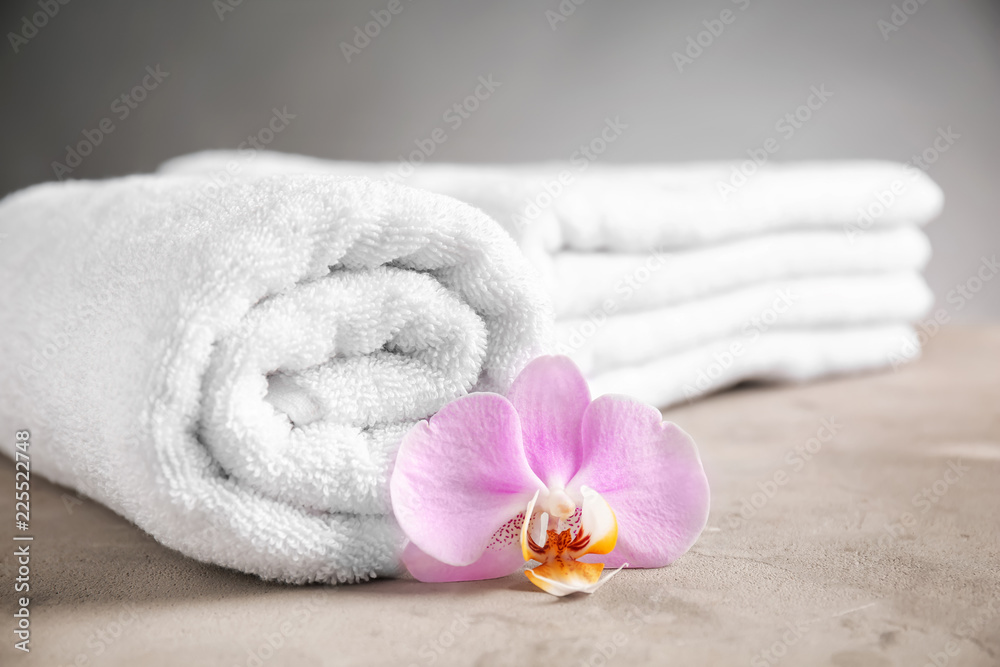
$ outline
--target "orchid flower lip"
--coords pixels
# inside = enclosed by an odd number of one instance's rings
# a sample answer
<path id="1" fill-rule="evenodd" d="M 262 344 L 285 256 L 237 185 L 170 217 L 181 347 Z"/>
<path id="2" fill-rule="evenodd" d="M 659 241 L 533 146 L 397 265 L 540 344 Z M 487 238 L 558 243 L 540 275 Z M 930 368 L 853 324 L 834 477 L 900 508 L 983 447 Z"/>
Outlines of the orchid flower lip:
<path id="1" fill-rule="evenodd" d="M 535 583 L 551 594 L 561 598 L 577 593 L 593 594 L 595 592 L 612 578 L 621 572 L 628 564 L 624 563 L 612 572 L 608 573 L 598 581 L 592 584 L 584 586 L 577 586 L 536 574 L 530 579 Z"/>
<path id="2" fill-rule="evenodd" d="M 537 491 L 527 505 L 521 527 L 521 545 L 524 561 L 535 560 L 540 565 L 524 572 L 529 580 L 544 591 L 559 597 L 578 592 L 593 593 L 611 576 L 601 579 L 604 564 L 583 562 L 578 559 L 589 554 L 607 554 L 614 549 L 618 534 L 618 525 L 614 512 L 603 498 L 590 487 L 581 486 L 580 491 L 583 498 L 578 525 L 557 517 L 554 530 L 549 527 L 550 515 L 538 501 L 542 491 Z M 531 525 L 537 514 L 539 527 L 537 540 L 531 533 Z M 561 497 L 555 494 L 555 505 L 560 506 L 567 495 L 563 492 Z"/>
<path id="3" fill-rule="evenodd" d="M 547 538 L 549 517 L 548 513 L 542 513 L 540 518 L 539 533 L 539 539 L 543 544 L 543 549 Z"/>

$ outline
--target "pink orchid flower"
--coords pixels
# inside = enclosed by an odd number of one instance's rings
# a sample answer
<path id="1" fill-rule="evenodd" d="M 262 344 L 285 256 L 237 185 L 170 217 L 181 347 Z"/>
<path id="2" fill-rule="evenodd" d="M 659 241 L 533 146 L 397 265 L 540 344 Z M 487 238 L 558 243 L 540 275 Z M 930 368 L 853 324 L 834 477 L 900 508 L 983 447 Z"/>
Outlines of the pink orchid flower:
<path id="1" fill-rule="evenodd" d="M 474 393 L 451 402 L 430 419 L 413 426 L 401 443 L 389 488 L 395 514 L 409 541 L 402 558 L 411 575 L 424 582 L 439 582 L 486 579 L 510 575 L 531 559 L 542 563 L 525 573 L 532 582 L 554 595 L 595 591 L 604 566 L 650 568 L 667 565 L 691 548 L 707 522 L 710 489 L 694 441 L 673 423 L 662 422 L 659 410 L 624 396 L 604 395 L 591 402 L 588 386 L 577 367 L 567 357 L 551 356 L 533 359 L 517 377 L 506 398 L 494 393 Z"/>

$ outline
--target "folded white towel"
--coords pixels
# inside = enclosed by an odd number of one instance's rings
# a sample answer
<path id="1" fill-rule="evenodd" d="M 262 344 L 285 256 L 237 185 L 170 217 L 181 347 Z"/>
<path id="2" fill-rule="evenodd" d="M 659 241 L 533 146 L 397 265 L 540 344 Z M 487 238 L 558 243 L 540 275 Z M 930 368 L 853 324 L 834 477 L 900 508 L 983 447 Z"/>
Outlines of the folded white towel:
<path id="1" fill-rule="evenodd" d="M 607 315 L 599 311 L 585 318 L 572 318 L 559 321 L 556 328 L 557 349 L 573 358 L 589 377 L 622 368 L 650 362 L 717 340 L 738 336 L 754 338 L 769 331 L 791 328 L 803 330 L 913 322 L 924 316 L 933 303 L 933 296 L 922 278 L 913 271 L 855 276 L 838 275 L 756 283 L 742 288 L 653 310 Z M 623 385 L 614 387 L 613 393 L 636 393 L 632 387 Z M 678 382 L 676 378 L 665 377 L 661 381 L 666 384 Z"/>
<path id="2" fill-rule="evenodd" d="M 500 222 L 533 254 L 538 247 L 550 253 L 561 249 L 636 252 L 685 247 L 778 230 L 828 228 L 842 229 L 858 236 L 870 229 L 901 224 L 924 224 L 939 214 L 944 199 L 941 190 L 923 171 L 896 163 L 872 161 L 765 163 L 733 195 L 721 196 L 719 184 L 729 183 L 737 163 L 726 162 L 661 165 L 608 165 L 582 162 L 527 165 L 465 165 L 430 163 L 408 168 L 403 164 L 342 162 L 271 152 L 208 151 L 173 159 L 160 167 L 163 172 L 199 173 L 222 180 L 229 174 L 304 173 L 354 174 L 399 181 L 477 205 Z"/>
<path id="3" fill-rule="evenodd" d="M 561 246 L 581 250 L 646 251 L 653 248 L 677 248 L 786 229 L 838 228 L 847 230 L 859 225 L 858 232 L 874 227 L 926 223 L 940 212 L 943 201 L 941 190 L 922 170 L 893 163 L 870 161 L 769 163 L 761 167 L 735 194 L 725 198 L 719 195 L 719 185 L 728 182 L 737 165 L 726 163 L 633 166 L 625 167 L 596 165 L 586 170 L 569 186 L 565 196 L 554 197 L 552 207 L 562 235 Z"/>
<path id="4" fill-rule="evenodd" d="M 189 556 L 288 582 L 350 581 L 397 572 L 401 537 L 389 513 L 387 480 L 396 443 L 409 425 L 470 390 L 504 391 L 526 361 L 541 352 L 553 314 L 513 241 L 480 211 L 446 197 L 383 182 L 315 175 L 235 181 L 201 198 L 203 179 L 160 176 L 39 185 L 0 202 L 4 260 L 0 265 L 0 429 L 32 431 L 31 470 L 89 495 Z M 4 438 L 2 450 L 12 455 L 13 438 Z"/>
<path id="5" fill-rule="evenodd" d="M 654 404 L 668 406 L 734 385 L 745 380 L 778 381 L 804 381 L 824 376 L 876 370 L 893 364 L 905 358 L 914 359 L 913 350 L 919 350 L 919 343 L 912 327 L 904 324 L 883 324 L 871 326 L 802 330 L 791 329 L 768 331 L 758 336 L 741 334 L 716 340 L 640 365 L 624 367 L 591 377 L 588 381 L 594 394 L 617 393 L 627 386 L 629 393 Z"/>
<path id="6" fill-rule="evenodd" d="M 876 230 L 852 239 L 840 231 L 827 230 L 779 232 L 675 251 L 638 254 L 631 253 L 560 251 L 552 256 L 553 274 L 551 290 L 558 318 L 568 318 L 609 311 L 624 313 L 655 309 L 759 282 L 817 276 L 852 276 L 922 270 L 930 256 L 930 245 L 924 233 L 913 226 L 905 225 Z"/>

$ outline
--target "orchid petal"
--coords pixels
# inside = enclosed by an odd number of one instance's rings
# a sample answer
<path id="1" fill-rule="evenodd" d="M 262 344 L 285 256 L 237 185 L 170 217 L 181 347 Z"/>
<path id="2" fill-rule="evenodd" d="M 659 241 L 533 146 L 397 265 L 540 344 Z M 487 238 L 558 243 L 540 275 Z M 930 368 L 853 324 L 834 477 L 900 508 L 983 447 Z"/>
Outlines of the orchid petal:
<path id="1" fill-rule="evenodd" d="M 531 582 L 543 590 L 555 596 L 563 596 L 577 592 L 585 592 L 597 583 L 604 568 L 604 564 L 596 563 L 584 563 L 573 560 L 564 560 L 560 559 L 544 563 L 530 570 L 526 570 L 525 574 Z"/>
<path id="2" fill-rule="evenodd" d="M 569 555 L 573 558 L 578 558 L 587 554 L 607 554 L 615 548 L 618 534 L 618 526 L 616 517 L 612 509 L 602 496 L 589 487 L 584 486 L 581 490 L 583 498 L 580 527 L 577 540 L 581 534 L 587 537 L 587 543 L 583 548 L 570 550 Z"/>
<path id="3" fill-rule="evenodd" d="M 618 524 L 618 542 L 613 552 L 600 560 L 611 567 L 628 561 L 630 567 L 648 568 L 665 566 L 687 551 L 694 543 L 706 524 L 709 508 L 709 487 L 696 446 L 692 438 L 673 423 L 662 422 L 660 411 L 627 397 L 605 395 L 592 402 L 584 415 L 582 427 L 583 464 L 568 488 L 590 486 L 597 490 L 614 510 Z"/>
<path id="4" fill-rule="evenodd" d="M 530 536 L 529 531 L 531 520 L 540 491 L 533 496 L 528 504 L 524 515 L 525 519 L 522 524 L 520 538 L 521 550 L 524 562 L 534 559 L 540 561 L 544 560 L 544 542 L 541 545 L 535 544 Z M 542 528 L 541 537 L 544 540 L 546 535 L 547 521 L 545 526 Z"/>
<path id="5" fill-rule="evenodd" d="M 393 509 L 400 526 L 411 541 L 430 557 L 452 566 L 468 566 L 478 561 L 498 530 L 519 516 L 531 495 L 544 486 L 528 465 L 522 448 L 520 422 L 514 408 L 504 397 L 489 393 L 474 393 L 449 403 L 428 421 L 417 423 L 404 437 L 400 446 L 390 486 Z M 512 529 L 516 548 L 518 531 Z"/>
<path id="6" fill-rule="evenodd" d="M 517 571 L 524 563 L 516 542 L 498 550 L 491 546 L 484 551 L 478 560 L 468 565 L 459 567 L 448 565 L 431 557 L 411 542 L 403 551 L 402 560 L 411 575 L 422 582 L 450 582 L 489 579 L 507 576 Z"/>
<path id="7" fill-rule="evenodd" d="M 553 595 L 561 597 L 567 595 L 579 592 L 588 594 L 592 594 L 605 584 L 622 570 L 628 564 L 624 564 L 597 581 L 588 585 L 576 584 L 572 582 L 560 581 L 536 574 L 531 570 L 525 571 L 534 573 L 529 578 L 540 588 Z M 587 563 L 577 563 L 577 565 L 590 565 Z"/>
<path id="8" fill-rule="evenodd" d="M 590 401 L 589 388 L 578 368 L 569 358 L 562 356 L 545 356 L 534 359 L 517 376 L 507 396 L 520 416 L 525 454 L 531 467 L 550 489 L 563 488 L 576 472 L 581 462 L 581 424 L 583 415 Z"/>
<path id="9" fill-rule="evenodd" d="M 600 580 L 604 565 L 597 563 L 585 563 L 569 560 L 571 561 L 555 561 L 538 566 L 534 569 L 525 571 L 526 576 L 537 586 L 546 592 L 558 597 L 564 596 L 579 592 L 592 594 L 623 569 L 623 565 Z"/>

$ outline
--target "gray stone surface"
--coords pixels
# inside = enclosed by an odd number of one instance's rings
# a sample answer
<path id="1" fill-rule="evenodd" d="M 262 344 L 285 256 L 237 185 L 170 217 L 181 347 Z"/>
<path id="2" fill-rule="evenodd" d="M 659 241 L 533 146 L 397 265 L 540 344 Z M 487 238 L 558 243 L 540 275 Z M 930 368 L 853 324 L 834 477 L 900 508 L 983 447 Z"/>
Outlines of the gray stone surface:
<path id="1" fill-rule="evenodd" d="M 835 667 L 923 666 L 935 654 L 948 665 L 1000 665 L 1000 328 L 947 329 L 931 340 L 923 360 L 893 372 L 798 386 L 743 388 L 666 412 L 699 441 L 714 494 L 709 526 L 693 550 L 667 569 L 625 572 L 594 596 L 559 600 L 535 590 L 521 574 L 494 581 L 433 586 L 401 579 L 340 588 L 282 586 L 189 560 L 163 547 L 105 508 L 37 479 L 33 487 L 33 651 L 26 657 L 11 649 L 12 557 L 3 559 L 3 665 L 387 665 L 633 665 L 819 665 Z M 2 516 L 12 515 L 12 493 L 1 493 Z M 835 434 L 822 443 L 824 419 L 837 425 Z M 793 458 L 820 445 L 811 459 L 800 464 Z M 2 476 L 8 489 L 13 466 L 4 460 Z M 743 499 L 761 506 L 742 511 Z"/>

